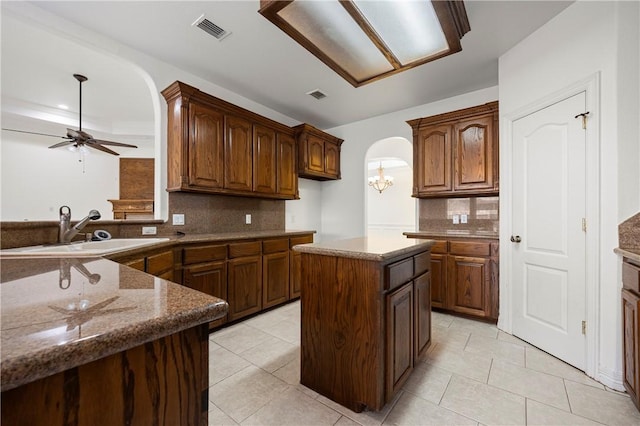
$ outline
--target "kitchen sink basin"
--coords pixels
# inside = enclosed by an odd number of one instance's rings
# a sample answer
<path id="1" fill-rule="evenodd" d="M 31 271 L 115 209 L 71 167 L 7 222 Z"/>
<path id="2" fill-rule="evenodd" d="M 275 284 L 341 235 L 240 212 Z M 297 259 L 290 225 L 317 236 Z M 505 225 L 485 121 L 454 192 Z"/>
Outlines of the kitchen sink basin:
<path id="1" fill-rule="evenodd" d="M 120 251 L 152 245 L 170 240 L 167 238 L 127 238 L 123 239 L 114 239 L 98 241 L 80 242 L 69 244 L 32 246 L 0 250 L 0 257 L 82 257 L 101 256 Z"/>

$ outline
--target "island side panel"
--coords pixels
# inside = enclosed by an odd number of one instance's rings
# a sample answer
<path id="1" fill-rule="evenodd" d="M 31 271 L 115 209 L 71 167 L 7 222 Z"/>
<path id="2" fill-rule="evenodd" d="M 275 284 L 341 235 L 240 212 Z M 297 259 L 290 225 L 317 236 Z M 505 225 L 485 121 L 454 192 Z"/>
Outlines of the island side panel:
<path id="1" fill-rule="evenodd" d="M 174 334 L 51 376 L 21 386 L 2 393 L 2 425 L 68 425 L 126 424 L 137 425 L 157 424 L 186 425 L 207 425 L 208 418 L 208 326 L 204 324 Z"/>
<path id="2" fill-rule="evenodd" d="M 383 315 L 382 270 L 379 262 L 306 253 L 302 253 L 301 334 L 301 380 L 302 384 L 358 413 L 366 407 L 373 410 L 380 410 L 384 404 L 384 330 Z"/>

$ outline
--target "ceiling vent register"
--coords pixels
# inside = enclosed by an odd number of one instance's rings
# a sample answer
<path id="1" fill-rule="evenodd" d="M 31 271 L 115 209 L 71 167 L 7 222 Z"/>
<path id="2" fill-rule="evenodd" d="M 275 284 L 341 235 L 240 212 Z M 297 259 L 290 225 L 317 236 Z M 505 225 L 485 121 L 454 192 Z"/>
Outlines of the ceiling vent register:
<path id="1" fill-rule="evenodd" d="M 220 41 L 227 37 L 231 33 L 225 30 L 209 20 L 208 21 L 203 13 L 197 20 L 193 22 L 192 26 L 195 26 L 201 29 Z"/>
<path id="2" fill-rule="evenodd" d="M 309 95 L 318 100 L 322 99 L 327 97 L 328 96 L 319 89 L 316 89 L 312 91 L 307 93 Z"/>

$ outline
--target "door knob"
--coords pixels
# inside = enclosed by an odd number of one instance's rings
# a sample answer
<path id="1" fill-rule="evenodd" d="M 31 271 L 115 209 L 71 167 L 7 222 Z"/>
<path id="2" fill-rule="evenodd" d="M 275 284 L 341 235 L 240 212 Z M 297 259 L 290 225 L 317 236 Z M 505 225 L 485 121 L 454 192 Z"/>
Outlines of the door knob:
<path id="1" fill-rule="evenodd" d="M 511 242 L 518 243 L 522 242 L 521 241 L 521 237 L 516 235 L 517 236 L 513 236 L 513 234 L 510 238 Z"/>

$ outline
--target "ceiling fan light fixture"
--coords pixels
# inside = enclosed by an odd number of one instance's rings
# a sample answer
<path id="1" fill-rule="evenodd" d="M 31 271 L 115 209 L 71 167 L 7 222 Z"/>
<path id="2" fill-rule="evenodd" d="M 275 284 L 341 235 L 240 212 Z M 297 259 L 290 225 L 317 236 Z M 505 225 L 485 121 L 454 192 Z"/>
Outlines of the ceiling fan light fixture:
<path id="1" fill-rule="evenodd" d="M 460 40 L 470 28 L 463 2 L 450 0 L 405 0 L 383 1 L 343 0 L 310 1 L 298 0 L 289 1 L 277 0 L 261 0 L 260 13 L 355 87 L 361 86 L 457 52 L 461 50 Z"/>

